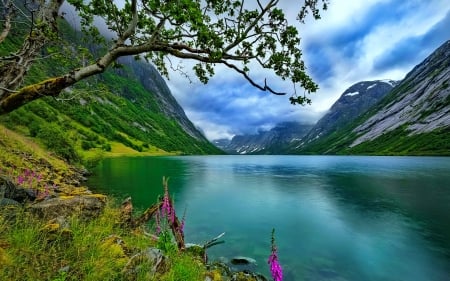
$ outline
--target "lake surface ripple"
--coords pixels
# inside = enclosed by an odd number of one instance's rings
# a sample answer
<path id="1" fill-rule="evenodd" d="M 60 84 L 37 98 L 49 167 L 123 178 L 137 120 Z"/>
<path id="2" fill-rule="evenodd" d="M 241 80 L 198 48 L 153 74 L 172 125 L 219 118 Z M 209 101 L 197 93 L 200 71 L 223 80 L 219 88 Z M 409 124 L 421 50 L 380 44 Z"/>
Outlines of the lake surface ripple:
<path id="1" fill-rule="evenodd" d="M 338 156 L 182 156 L 174 157 L 113 158 L 103 160 L 87 183 L 95 191 L 116 195 L 120 198 L 131 196 L 136 207 L 143 209 L 155 202 L 162 189 L 162 176 L 170 177 L 169 186 L 180 217 L 186 208 L 186 242 L 202 243 L 225 231 L 225 243 L 209 248 L 208 253 L 211 260 L 228 260 L 235 256 L 246 256 L 256 259 L 257 263 L 255 270 L 269 276 L 267 261 L 270 251 L 270 231 L 275 227 L 279 256 L 286 280 L 450 280 L 450 157 L 384 157 Z"/>

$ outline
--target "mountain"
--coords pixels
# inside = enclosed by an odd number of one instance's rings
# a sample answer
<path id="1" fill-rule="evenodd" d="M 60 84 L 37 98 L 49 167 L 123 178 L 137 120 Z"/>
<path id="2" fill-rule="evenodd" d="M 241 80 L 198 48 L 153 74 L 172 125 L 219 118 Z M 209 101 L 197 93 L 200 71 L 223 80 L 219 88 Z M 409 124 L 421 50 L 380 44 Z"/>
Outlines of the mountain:
<path id="1" fill-rule="evenodd" d="M 349 122 L 345 127 L 298 150 L 299 153 L 356 154 L 376 154 L 415 155 L 450 155 L 450 41 L 447 41 L 408 73 L 404 79 L 394 88 L 377 104 L 353 122 Z"/>
<path id="2" fill-rule="evenodd" d="M 275 127 L 268 131 L 261 131 L 256 134 L 241 135 L 237 135 L 232 138 L 231 141 L 219 140 L 214 142 L 218 147 L 231 154 L 279 154 L 283 153 L 288 144 L 293 141 L 302 138 L 311 129 L 312 125 L 295 122 L 284 122 L 276 125 Z"/>
<path id="3" fill-rule="evenodd" d="M 131 69 L 131 73 L 127 73 L 122 71 L 119 73 L 122 75 L 132 75 L 128 78 L 133 79 L 135 76 L 143 86 L 143 87 L 154 95 L 161 111 L 167 116 L 176 120 L 186 133 L 187 133 L 192 137 L 198 140 L 204 141 L 206 140 L 204 136 L 192 123 L 188 118 L 183 110 L 171 93 L 170 90 L 164 80 L 156 69 L 151 65 L 141 61 L 137 61 L 131 57 L 121 57 L 119 62 L 129 66 Z"/>
<path id="4" fill-rule="evenodd" d="M 308 145 L 318 139 L 323 138 L 336 131 L 343 128 L 349 123 L 356 119 L 381 100 L 394 86 L 398 84 L 398 81 L 388 80 L 378 80 L 374 81 L 365 81 L 359 82 L 348 88 L 332 106 L 328 112 L 318 121 L 306 136 L 299 140 L 292 143 L 291 147 L 295 150 Z"/>
<path id="5" fill-rule="evenodd" d="M 142 61 L 136 61 L 130 57 L 121 59 L 115 68 L 108 69 L 105 73 L 82 81 L 67 89 L 57 98 L 46 97 L 32 102 L 6 115 L 0 117 L 0 123 L 24 135 L 34 138 L 66 160 L 75 161 L 96 158 L 98 154 L 107 153 L 125 154 L 143 152 L 149 154 L 212 154 L 223 153 L 209 142 L 195 127 L 186 116 L 183 110 L 172 95 L 165 82 L 153 66 Z M 28 82 L 37 82 L 52 76 L 65 72 L 71 65 L 70 59 L 64 59 L 54 56 L 36 62 L 28 73 Z M 61 30 L 69 44 L 62 47 L 76 46 L 75 42 L 79 35 L 66 24 L 62 23 Z M 17 47 L 17 40 L 13 36 L 0 45 L 0 56 Z"/>

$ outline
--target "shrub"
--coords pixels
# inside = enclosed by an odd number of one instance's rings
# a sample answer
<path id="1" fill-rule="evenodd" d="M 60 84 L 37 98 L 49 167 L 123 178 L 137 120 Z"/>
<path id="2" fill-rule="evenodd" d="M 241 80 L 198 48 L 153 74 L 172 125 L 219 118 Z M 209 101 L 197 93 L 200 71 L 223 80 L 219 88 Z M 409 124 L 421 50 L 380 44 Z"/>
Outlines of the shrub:
<path id="1" fill-rule="evenodd" d="M 30 123 L 28 127 L 30 136 L 32 137 L 36 137 L 40 130 L 40 124 L 39 126 L 38 122 L 34 121 Z"/>
<path id="2" fill-rule="evenodd" d="M 74 146 L 72 142 L 55 123 L 51 123 L 41 127 L 37 135 L 37 136 L 43 143 L 48 149 L 54 152 L 66 160 L 70 162 L 75 162 L 80 160 L 80 158 L 76 152 Z"/>

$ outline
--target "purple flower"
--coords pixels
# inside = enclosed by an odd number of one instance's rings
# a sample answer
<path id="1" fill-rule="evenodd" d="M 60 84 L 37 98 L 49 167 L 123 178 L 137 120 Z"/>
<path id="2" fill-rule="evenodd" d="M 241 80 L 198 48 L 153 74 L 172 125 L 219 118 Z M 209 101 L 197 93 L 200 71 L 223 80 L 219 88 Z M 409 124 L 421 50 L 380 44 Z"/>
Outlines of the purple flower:
<path id="1" fill-rule="evenodd" d="M 17 179 L 17 181 L 18 185 L 22 185 L 25 181 L 24 176 L 23 178 L 20 174 Z"/>
<path id="2" fill-rule="evenodd" d="M 171 212 L 171 206 L 169 197 L 167 192 L 166 192 L 163 198 L 162 211 L 162 215 L 165 216 L 169 216 Z"/>
<path id="3" fill-rule="evenodd" d="M 274 253 L 273 251 L 269 257 L 268 262 L 270 266 L 270 270 L 274 281 L 282 281 L 283 277 L 282 270 L 281 266 L 278 260 L 278 257 L 276 251 Z"/>
<path id="4" fill-rule="evenodd" d="M 268 260 L 268 264 L 270 265 L 270 271 L 272 275 L 273 280 L 276 281 L 282 281 L 283 277 L 282 270 L 281 266 L 278 260 L 277 249 L 275 243 L 275 229 L 272 230 L 271 245 L 271 253 Z"/>

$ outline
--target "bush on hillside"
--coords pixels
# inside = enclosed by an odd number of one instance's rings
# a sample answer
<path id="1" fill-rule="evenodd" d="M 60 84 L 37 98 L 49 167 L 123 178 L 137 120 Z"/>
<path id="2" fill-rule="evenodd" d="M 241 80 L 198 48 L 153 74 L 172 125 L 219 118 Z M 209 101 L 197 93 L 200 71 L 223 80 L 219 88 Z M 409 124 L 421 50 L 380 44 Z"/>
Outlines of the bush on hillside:
<path id="1" fill-rule="evenodd" d="M 76 162 L 80 160 L 79 156 L 75 150 L 72 142 L 63 132 L 60 127 L 53 123 L 51 123 L 45 126 L 42 126 L 37 134 L 37 136 L 43 143 L 47 148 L 71 163 Z"/>

